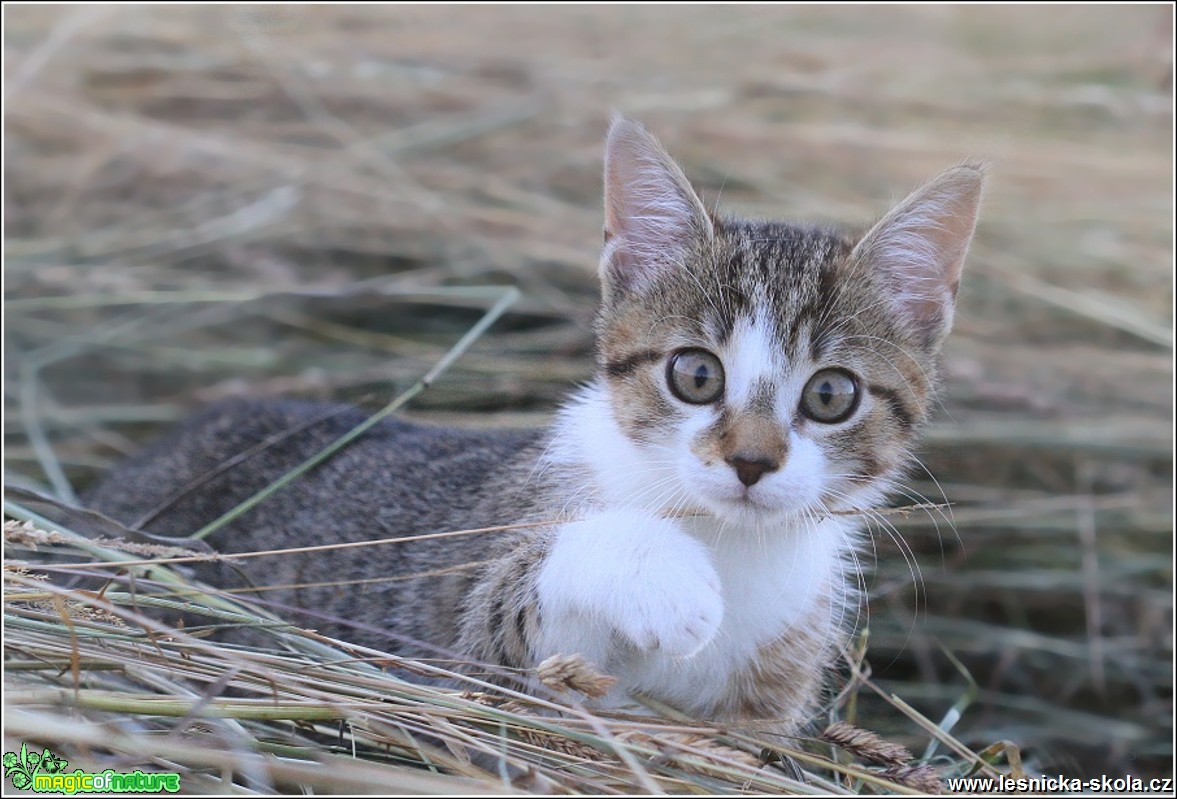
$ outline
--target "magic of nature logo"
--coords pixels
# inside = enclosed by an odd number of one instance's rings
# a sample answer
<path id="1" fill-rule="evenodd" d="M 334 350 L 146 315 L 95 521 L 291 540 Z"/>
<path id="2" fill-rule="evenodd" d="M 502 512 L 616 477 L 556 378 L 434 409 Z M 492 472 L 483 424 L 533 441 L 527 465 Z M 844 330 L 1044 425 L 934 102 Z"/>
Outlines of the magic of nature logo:
<path id="1" fill-rule="evenodd" d="M 22 743 L 20 752 L 4 752 L 3 757 L 4 772 L 14 788 L 41 793 L 61 793 L 71 795 L 79 793 L 139 793 L 178 792 L 180 787 L 180 775 L 175 773 L 116 772 L 111 768 L 98 773 L 88 773 L 77 769 L 71 773 L 66 772 L 67 761 L 57 756 L 46 747 L 41 753 L 29 750 L 27 744 Z"/>

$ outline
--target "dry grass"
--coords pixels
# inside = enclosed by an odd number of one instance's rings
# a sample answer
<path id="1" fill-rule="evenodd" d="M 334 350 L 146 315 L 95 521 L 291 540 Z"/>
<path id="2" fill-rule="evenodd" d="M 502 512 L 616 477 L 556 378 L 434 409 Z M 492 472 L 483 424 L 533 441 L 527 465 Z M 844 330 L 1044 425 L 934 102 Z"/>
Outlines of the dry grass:
<path id="1" fill-rule="evenodd" d="M 865 658 L 829 711 L 908 749 L 941 777 L 969 770 L 977 752 L 1009 740 L 1031 772 L 1172 775 L 1172 33 L 1168 7 L 739 8 L 314 7 L 88 8 L 6 6 L 5 238 L 6 485 L 36 484 L 66 503 L 114 461 L 196 405 L 230 394 L 333 396 L 379 407 L 412 386 L 502 293 L 483 286 L 516 285 L 522 298 L 407 410 L 416 416 L 473 424 L 542 423 L 570 384 L 589 375 L 601 140 L 611 107 L 643 119 L 682 160 L 709 200 L 737 212 L 863 224 L 916 181 L 970 155 L 996 162 L 950 345 L 943 406 L 925 444 L 909 500 L 951 501 L 951 511 L 891 516 L 877 529 Z M 145 618 L 133 598 L 177 590 L 160 575 L 117 574 L 96 564 L 134 553 L 77 542 L 6 547 L 6 562 L 29 560 L 29 572 L 6 571 L 6 739 L 32 738 L 104 764 L 152 751 L 154 765 L 179 764 L 191 790 L 227 790 L 226 778 L 256 787 L 425 791 L 528 790 L 801 790 L 783 770 L 752 766 L 760 745 L 689 725 L 591 718 L 566 698 L 487 697 L 484 685 L 449 693 L 406 683 L 399 665 L 277 626 L 273 650 L 237 650 Z M 831 749 L 778 741 L 824 789 L 879 790 L 883 764 L 830 766 Z M 101 596 L 34 579 L 63 547 L 82 547 L 107 589 Z M 6 512 L 68 535 L 121 537 L 121 530 L 94 530 L 9 495 Z M 263 609 L 204 592 L 163 602 L 214 603 L 235 622 L 259 623 Z M 513 765 L 501 774 L 470 751 Z M 538 712 L 563 707 L 557 723 Z"/>
<path id="2" fill-rule="evenodd" d="M 186 788 L 228 793 L 234 785 L 266 790 L 367 791 L 470 793 L 527 790 L 605 794 L 621 792 L 807 792 L 807 786 L 846 794 L 867 789 L 901 793 L 938 787 L 944 775 L 997 774 L 987 760 L 966 751 L 933 765 L 908 765 L 912 754 L 841 722 L 814 740 L 719 728 L 667 714 L 665 719 L 588 712 L 578 698 L 601 696 L 612 682 L 577 658 L 554 657 L 537 667 L 525 693 L 496 686 L 440 665 L 408 660 L 330 639 L 280 622 L 263 607 L 186 579 L 176 565 L 214 555 L 107 537 L 95 540 L 96 527 L 110 532 L 108 520 L 18 491 L 8 510 L 39 521 L 5 523 L 5 545 L 34 555 L 35 563 L 9 559 L 3 584 L 7 631 L 6 745 L 33 739 L 88 772 L 149 764 L 157 770 L 178 771 Z M 269 633 L 271 645 L 231 645 L 208 636 L 241 624 Z M 854 661 L 852 691 L 876 687 Z M 176 627 L 179 614 L 207 617 L 209 624 Z M 795 761 L 804 772 L 776 766 L 783 757 Z"/>

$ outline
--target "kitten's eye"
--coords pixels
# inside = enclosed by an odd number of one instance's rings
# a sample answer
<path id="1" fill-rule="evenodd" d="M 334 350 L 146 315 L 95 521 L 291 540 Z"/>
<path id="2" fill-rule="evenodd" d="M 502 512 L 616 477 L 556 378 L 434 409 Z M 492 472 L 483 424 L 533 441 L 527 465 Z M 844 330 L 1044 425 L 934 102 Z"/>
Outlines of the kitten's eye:
<path id="1" fill-rule="evenodd" d="M 804 414 L 815 421 L 826 423 L 835 423 L 843 421 L 851 415 L 858 405 L 859 393 L 857 381 L 853 375 L 843 369 L 825 369 L 816 373 L 808 382 L 803 390 L 800 407 Z"/>
<path id="2" fill-rule="evenodd" d="M 678 399 L 691 404 L 707 404 L 715 401 L 722 396 L 724 388 L 724 372 L 722 364 L 717 356 L 705 350 L 699 349 L 688 349 L 677 352 L 668 361 L 667 378 L 671 391 Z"/>

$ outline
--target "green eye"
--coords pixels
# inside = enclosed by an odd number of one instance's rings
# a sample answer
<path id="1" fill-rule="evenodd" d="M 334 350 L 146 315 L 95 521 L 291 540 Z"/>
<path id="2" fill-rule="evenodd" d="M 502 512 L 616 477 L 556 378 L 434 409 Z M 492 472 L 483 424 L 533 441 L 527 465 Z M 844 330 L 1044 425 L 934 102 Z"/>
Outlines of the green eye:
<path id="1" fill-rule="evenodd" d="M 835 423 L 843 421 L 849 417 L 857 407 L 860 394 L 856 378 L 844 369 L 825 369 L 818 372 L 810 378 L 803 391 L 800 406 L 801 411 L 808 417 L 821 423 Z"/>
<path id="2" fill-rule="evenodd" d="M 668 362 L 667 377 L 669 388 L 676 397 L 684 402 L 692 404 L 708 404 L 720 399 L 724 390 L 724 370 L 719 358 L 711 352 L 700 349 L 687 349 L 675 353 Z"/>

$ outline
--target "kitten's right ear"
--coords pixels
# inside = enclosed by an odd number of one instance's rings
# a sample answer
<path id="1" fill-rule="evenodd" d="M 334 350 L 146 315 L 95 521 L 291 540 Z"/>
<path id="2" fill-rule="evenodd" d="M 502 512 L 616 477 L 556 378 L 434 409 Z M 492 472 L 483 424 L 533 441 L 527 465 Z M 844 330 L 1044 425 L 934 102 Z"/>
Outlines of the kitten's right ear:
<path id="1" fill-rule="evenodd" d="M 681 265 L 685 257 L 701 238 L 710 239 L 714 232 L 710 217 L 683 172 L 653 136 L 640 124 L 619 115 L 614 117 L 607 139 L 604 182 L 605 212 L 605 242 L 600 269 L 605 300 L 632 291 L 641 291 L 662 275 Z"/>

